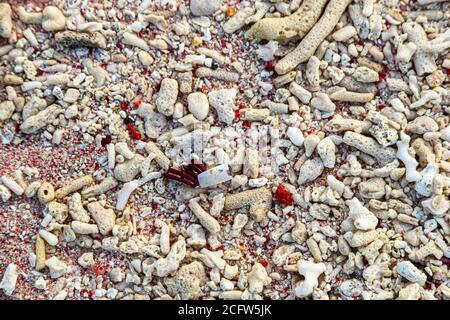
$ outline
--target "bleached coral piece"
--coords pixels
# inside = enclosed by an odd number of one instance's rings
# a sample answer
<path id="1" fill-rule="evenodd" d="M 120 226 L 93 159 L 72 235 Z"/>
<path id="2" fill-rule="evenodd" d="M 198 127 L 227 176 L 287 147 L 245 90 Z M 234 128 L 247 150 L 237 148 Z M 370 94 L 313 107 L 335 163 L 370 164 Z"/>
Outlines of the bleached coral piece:
<path id="1" fill-rule="evenodd" d="M 306 160 L 301 167 L 297 182 L 301 185 L 313 181 L 320 176 L 323 171 L 324 167 L 324 165 L 322 161 L 319 157 L 314 157 L 316 158 Z"/>
<path id="2" fill-rule="evenodd" d="M 42 14 L 42 27 L 44 30 L 49 32 L 62 30 L 65 28 L 66 22 L 66 18 L 59 8 L 55 6 L 46 6 L 43 11 Z"/>
<path id="3" fill-rule="evenodd" d="M 157 95 L 156 104 L 157 110 L 161 113 L 166 116 L 171 116 L 174 111 L 174 107 L 177 100 L 178 94 L 178 82 L 174 79 L 166 78 L 162 80 L 160 89 Z"/>
<path id="4" fill-rule="evenodd" d="M 98 202 L 92 202 L 87 205 L 88 210 L 96 223 L 98 227 L 101 234 L 106 235 L 110 233 L 113 228 L 115 224 L 116 216 L 113 209 L 106 209 Z"/>
<path id="5" fill-rule="evenodd" d="M 368 231 L 357 231 L 353 234 L 351 238 L 350 245 L 357 248 L 365 246 L 371 243 L 377 239 L 379 234 L 378 235 L 378 231 L 374 230 L 370 230 Z"/>
<path id="6" fill-rule="evenodd" d="M 165 277 L 172 273 L 178 269 L 181 262 L 184 258 L 186 254 L 186 244 L 183 238 L 173 244 L 167 256 L 163 258 L 158 259 L 155 263 L 155 274 L 159 277 Z"/>
<path id="7" fill-rule="evenodd" d="M 0 185 L 0 198 L 1 198 L 3 202 L 7 202 L 11 197 L 11 193 L 9 189 L 3 185 Z"/>
<path id="8" fill-rule="evenodd" d="M 245 23 L 245 24 L 249 24 L 254 23 L 259 21 L 263 18 L 270 8 L 270 4 L 262 1 L 256 1 L 255 6 L 255 13 L 252 15 L 246 18 Z"/>
<path id="9" fill-rule="evenodd" d="M 414 22 L 407 22 L 402 24 L 402 28 L 408 35 L 409 40 L 416 45 L 417 49 L 414 55 L 413 62 L 414 60 L 414 66 L 418 75 L 421 76 L 425 74 L 431 73 L 437 69 L 436 60 L 437 56 L 441 51 L 445 50 L 445 46 L 431 50 L 427 50 L 426 47 L 429 42 L 428 37 L 425 31 L 422 26 L 418 23 Z M 450 45 L 449 41 L 446 45 Z"/>
<path id="10" fill-rule="evenodd" d="M 317 135 L 311 134 L 306 137 L 304 141 L 305 153 L 306 156 L 309 157 L 312 155 L 315 150 L 317 146 L 320 141 L 320 139 Z"/>
<path id="11" fill-rule="evenodd" d="M 415 189 L 420 195 L 425 196 L 427 197 L 432 195 L 432 186 L 434 178 L 439 172 L 439 169 L 438 164 L 434 163 L 435 162 L 430 162 L 420 173 L 421 177 L 420 179 L 416 181 Z"/>
<path id="12" fill-rule="evenodd" d="M 406 64 L 407 63 L 411 60 L 415 53 L 417 49 L 417 46 L 412 42 L 408 42 L 404 44 L 400 44 L 399 49 L 398 47 L 397 53 L 395 59 L 398 62 Z"/>
<path id="13" fill-rule="evenodd" d="M 13 179 L 7 176 L 1 176 L 0 178 L 0 182 L 16 195 L 21 196 L 24 192 L 25 190 Z"/>
<path id="14" fill-rule="evenodd" d="M 450 208 L 450 201 L 448 200 L 447 199 L 445 195 L 437 195 L 432 197 L 421 202 L 422 203 L 422 207 L 428 212 L 429 212 L 434 216 L 439 217 L 443 217 L 445 214 Z"/>
<path id="15" fill-rule="evenodd" d="M 244 108 L 239 110 L 240 119 L 244 120 L 255 121 L 263 121 L 267 119 L 270 115 L 271 110 L 267 108 L 258 108 L 260 109 L 252 108 Z"/>
<path id="16" fill-rule="evenodd" d="M 127 159 L 132 159 L 135 155 L 129 148 L 127 143 L 125 142 L 119 142 L 115 144 L 115 151 L 123 156 Z"/>
<path id="17" fill-rule="evenodd" d="M 289 90 L 289 91 L 298 98 L 299 98 L 302 103 L 307 104 L 311 100 L 312 96 L 312 94 L 307 90 L 298 84 L 294 81 L 290 83 Z"/>
<path id="18" fill-rule="evenodd" d="M 117 200 L 116 209 L 119 210 L 123 210 L 125 207 L 132 192 L 146 183 L 150 181 L 158 178 L 162 176 L 160 172 L 153 172 L 137 180 L 133 180 L 124 184 L 122 188 L 118 193 L 117 196 Z"/>
<path id="19" fill-rule="evenodd" d="M 295 13 L 288 16 L 279 18 L 265 18 L 258 21 L 246 32 L 245 37 L 249 39 L 260 41 L 263 40 L 274 40 L 280 42 L 286 42 L 295 39 L 300 39 L 304 37 L 307 32 L 311 29 L 319 18 L 327 0 L 305 0 Z"/>
<path id="20" fill-rule="evenodd" d="M 115 166 L 114 172 L 114 176 L 118 181 L 123 182 L 128 182 L 134 179 L 140 171 L 140 168 L 144 160 L 144 157 L 139 154 L 136 154 L 134 158 L 126 161 Z"/>
<path id="21" fill-rule="evenodd" d="M 317 146 L 316 148 L 317 152 L 321 159 L 324 167 L 327 168 L 334 168 L 336 160 L 336 147 L 331 138 L 327 137 L 326 138 L 321 140 Z"/>
<path id="22" fill-rule="evenodd" d="M 164 281 L 170 294 L 174 295 L 179 294 L 182 299 L 188 299 L 188 300 L 200 298 L 203 294 L 202 288 L 207 278 L 205 272 L 204 267 L 200 261 L 194 261 L 189 264 L 182 266 L 173 278 L 165 279 Z"/>
<path id="23" fill-rule="evenodd" d="M 209 232 L 213 234 L 217 234 L 221 229 L 220 225 L 217 220 L 204 210 L 199 204 L 197 199 L 191 199 L 189 202 L 189 207 L 200 222 L 201 225 Z"/>
<path id="24" fill-rule="evenodd" d="M 55 191 L 55 198 L 60 199 L 68 195 L 85 187 L 86 186 L 88 186 L 93 183 L 93 179 L 91 175 L 85 175 L 70 182 L 64 186 L 60 188 Z"/>
<path id="25" fill-rule="evenodd" d="M 5 101 L 0 103 L 0 122 L 10 119 L 13 114 L 15 110 L 15 107 L 13 102 L 9 101 Z"/>
<path id="26" fill-rule="evenodd" d="M 145 51 L 149 51 L 150 49 L 149 45 L 147 43 L 144 39 L 139 38 L 136 34 L 129 32 L 125 32 L 123 35 L 123 43 L 126 44 L 134 46 L 141 49 Z"/>
<path id="27" fill-rule="evenodd" d="M 398 139 L 397 130 L 391 127 L 389 124 L 390 123 L 388 118 L 380 113 L 370 110 L 368 113 L 367 119 L 373 124 L 369 129 L 369 133 L 384 147 L 394 144 Z"/>
<path id="28" fill-rule="evenodd" d="M 243 166 L 243 173 L 250 178 L 254 179 L 259 177 L 259 173 L 260 162 L 258 150 L 254 149 L 248 148 L 245 155 Z"/>
<path id="29" fill-rule="evenodd" d="M 332 93 L 329 96 L 330 99 L 334 101 L 358 102 L 360 103 L 369 102 L 375 97 L 375 94 L 370 92 L 368 93 L 364 93 L 348 91 L 344 88 L 342 88 Z"/>
<path id="30" fill-rule="evenodd" d="M 442 250 L 438 248 L 435 242 L 436 241 L 430 240 L 427 244 L 417 249 L 411 254 L 410 253 L 410 258 L 416 261 L 422 261 L 427 257 L 431 255 L 432 255 L 437 259 L 441 259 L 443 255 L 443 254 Z"/>
<path id="31" fill-rule="evenodd" d="M 249 210 L 250 215 L 254 218 L 256 222 L 260 222 L 266 218 L 268 210 L 270 210 L 271 205 L 272 201 L 272 193 L 266 188 L 262 187 L 256 189 L 248 190 L 238 193 L 225 196 L 225 201 L 224 210 L 233 210 L 248 206 L 250 207 Z"/>
<path id="32" fill-rule="evenodd" d="M 111 177 L 107 177 L 100 183 L 86 188 L 81 191 L 81 195 L 85 198 L 95 197 L 95 196 L 103 194 L 110 190 L 115 188 L 118 184 L 118 182 L 114 177 L 110 176 Z"/>
<path id="33" fill-rule="evenodd" d="M 15 290 L 18 277 L 18 274 L 17 267 L 14 263 L 10 263 L 7 267 L 3 275 L 2 281 L 0 283 L 0 289 L 2 289 L 4 294 L 7 296 L 11 296 Z"/>
<path id="34" fill-rule="evenodd" d="M 213 78 L 221 81 L 230 82 L 238 82 L 240 77 L 238 73 L 222 70 L 215 70 L 208 68 L 204 67 L 200 67 L 195 70 L 195 75 L 200 78 Z"/>
<path id="35" fill-rule="evenodd" d="M 42 229 L 38 231 L 40 232 L 39 233 L 40 237 L 46 241 L 50 246 L 56 246 L 58 242 L 58 237 L 52 233 L 46 230 Z"/>
<path id="36" fill-rule="evenodd" d="M 311 106 L 314 108 L 323 112 L 332 113 L 334 113 L 336 106 L 331 100 L 327 94 L 318 92 L 320 93 L 316 93 L 315 97 L 311 99 Z"/>
<path id="37" fill-rule="evenodd" d="M 356 69 L 352 76 L 358 81 L 365 83 L 378 82 L 379 80 L 379 76 L 377 72 L 367 67 L 363 66 L 356 68 Z"/>
<path id="38" fill-rule="evenodd" d="M 60 43 L 66 46 L 77 47 L 90 47 L 97 48 L 106 49 L 107 43 L 106 38 L 99 32 L 83 32 L 66 31 L 62 32 L 55 33 L 55 40 Z"/>
<path id="39" fill-rule="evenodd" d="M 62 110 L 59 105 L 54 104 L 41 111 L 35 115 L 29 116 L 20 126 L 20 130 L 26 134 L 30 134 L 34 133 L 44 127 L 49 123 L 54 120 L 57 116 Z"/>
<path id="40" fill-rule="evenodd" d="M 186 230 L 186 232 L 189 238 L 187 239 L 187 243 L 191 246 L 195 248 L 201 248 L 205 246 L 206 244 L 206 237 L 204 228 L 201 225 L 197 224 L 191 224 Z"/>
<path id="41" fill-rule="evenodd" d="M 406 180 L 409 182 L 413 182 L 417 181 L 421 178 L 421 174 L 416 170 L 418 163 L 415 158 L 410 155 L 408 149 L 409 151 L 409 145 L 411 138 L 407 134 L 402 131 L 400 134 L 400 141 L 397 141 L 397 152 L 396 154 L 399 160 L 403 161 L 406 171 Z"/>
<path id="42" fill-rule="evenodd" d="M 352 131 L 347 131 L 344 135 L 343 142 L 355 148 L 376 158 L 378 162 L 382 165 L 389 163 L 395 160 L 396 156 L 394 149 L 389 147 L 384 148 L 374 139 Z"/>
<path id="43" fill-rule="evenodd" d="M 338 30 L 332 34 L 333 39 L 337 41 L 342 42 L 346 41 L 357 34 L 357 32 L 355 28 L 351 25 L 348 25 Z"/>
<path id="44" fill-rule="evenodd" d="M 439 104 L 441 101 L 441 95 L 437 92 L 433 90 L 425 90 L 421 92 L 421 97 L 409 106 L 411 110 L 417 109 L 423 106 L 429 102 L 431 102 L 434 104 Z"/>
<path id="45" fill-rule="evenodd" d="M 252 270 L 248 273 L 247 277 L 249 286 L 248 290 L 249 288 L 250 293 L 260 293 L 263 291 L 264 287 L 265 286 L 271 283 L 271 279 L 268 275 L 266 269 L 259 263 L 255 263 L 252 268 Z"/>
<path id="46" fill-rule="evenodd" d="M 280 60 L 275 67 L 275 71 L 279 74 L 284 74 L 294 69 L 297 65 L 306 61 L 311 57 L 322 42 L 332 31 L 338 22 L 351 0 L 331 0 L 328 4 L 323 14 L 320 19 L 312 28 L 295 49 Z"/>
<path id="47" fill-rule="evenodd" d="M 84 235 L 87 234 L 95 234 L 99 233 L 98 226 L 95 224 L 90 224 L 78 221 L 72 221 L 71 225 L 72 229 L 75 233 Z"/>
<path id="48" fill-rule="evenodd" d="M 426 275 L 414 265 L 409 261 L 401 261 L 401 262 L 397 264 L 397 273 L 408 280 L 409 281 L 415 283 L 419 283 L 420 285 L 424 285 L 427 279 Z"/>
<path id="49" fill-rule="evenodd" d="M 290 140 L 294 145 L 298 146 L 302 146 L 305 139 L 302 132 L 299 128 L 295 127 L 289 127 L 286 132 L 287 135 Z"/>
<path id="50" fill-rule="evenodd" d="M 160 229 L 160 236 L 159 243 L 161 252 L 164 256 L 168 254 L 170 251 L 170 229 L 168 225 L 163 221 L 159 219 L 156 220 L 156 224 Z"/>
<path id="51" fill-rule="evenodd" d="M 374 230 L 378 223 L 378 218 L 374 214 L 361 204 L 357 198 L 353 198 L 353 199 L 346 201 L 349 208 L 348 220 L 352 222 L 357 229 L 365 231 L 370 230 Z"/>
<path id="52" fill-rule="evenodd" d="M 150 154 L 154 154 L 154 158 L 155 160 L 160 166 L 163 170 L 167 170 L 169 168 L 170 164 L 170 160 L 159 148 L 154 142 L 150 141 L 145 145 L 145 150 Z"/>
<path id="53" fill-rule="evenodd" d="M 345 184 L 341 181 L 340 181 L 333 175 L 328 175 L 327 178 L 327 182 L 328 186 L 337 192 L 338 192 L 339 195 L 342 195 L 344 193 L 346 185 L 345 187 Z"/>
<path id="54" fill-rule="evenodd" d="M 308 261 L 299 261 L 297 265 L 299 273 L 304 276 L 304 280 L 299 282 L 294 289 L 295 296 L 300 298 L 304 298 L 310 296 L 318 285 L 319 284 L 318 279 L 320 275 L 326 271 L 326 267 L 324 263 L 315 263 Z"/>
<path id="55" fill-rule="evenodd" d="M 217 111 L 219 120 L 220 121 L 228 125 L 231 125 L 235 117 L 234 110 L 235 104 L 234 106 L 234 101 L 237 94 L 237 88 L 232 88 L 230 89 L 222 89 L 214 91 L 208 92 L 208 99 L 211 106 Z"/>
<path id="56" fill-rule="evenodd" d="M 68 204 L 69 213 L 72 219 L 76 221 L 85 222 L 83 223 L 88 223 L 90 219 L 90 217 L 88 213 L 84 208 L 82 204 L 81 197 L 82 196 L 78 193 L 74 193 L 70 198 Z"/>
<path id="57" fill-rule="evenodd" d="M 42 17 L 43 13 L 41 12 L 27 12 L 23 6 L 18 6 L 15 11 L 18 16 L 20 21 L 26 24 L 40 24 L 42 20 Z"/>
<path id="58" fill-rule="evenodd" d="M 67 273 L 68 268 L 67 264 L 61 261 L 55 256 L 52 257 L 46 260 L 45 264 L 49 269 L 51 278 L 54 279 L 58 278 L 62 276 Z"/>
<path id="59" fill-rule="evenodd" d="M 230 18 L 223 24 L 223 30 L 227 33 L 233 33 L 237 31 L 243 27 L 245 25 L 246 19 L 253 15 L 255 11 L 255 7 L 246 7 L 244 8 L 239 10 Z"/>

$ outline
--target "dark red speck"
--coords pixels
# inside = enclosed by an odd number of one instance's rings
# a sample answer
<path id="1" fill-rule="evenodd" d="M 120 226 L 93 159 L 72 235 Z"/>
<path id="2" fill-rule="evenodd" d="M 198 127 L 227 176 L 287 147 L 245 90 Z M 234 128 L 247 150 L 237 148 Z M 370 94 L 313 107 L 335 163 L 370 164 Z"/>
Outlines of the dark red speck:
<path id="1" fill-rule="evenodd" d="M 245 130 L 246 129 L 250 128 L 250 122 L 249 120 L 245 120 L 242 122 L 242 126 Z"/>
<path id="2" fill-rule="evenodd" d="M 111 135 L 108 135 L 104 137 L 101 141 L 101 145 L 104 147 L 109 144 L 110 144 L 112 139 L 111 140 Z"/>
<path id="3" fill-rule="evenodd" d="M 272 61 L 268 61 L 270 62 L 267 62 L 265 66 L 265 70 L 270 72 L 274 71 L 274 65 Z"/>

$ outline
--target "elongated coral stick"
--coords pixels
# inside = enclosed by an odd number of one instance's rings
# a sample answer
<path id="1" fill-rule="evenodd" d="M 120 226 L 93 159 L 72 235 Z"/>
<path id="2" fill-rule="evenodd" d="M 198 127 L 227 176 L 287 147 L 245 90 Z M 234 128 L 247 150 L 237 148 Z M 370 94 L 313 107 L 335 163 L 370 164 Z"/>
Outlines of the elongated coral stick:
<path id="1" fill-rule="evenodd" d="M 328 4 L 323 15 L 310 31 L 303 39 L 297 47 L 278 62 L 275 67 L 275 71 L 279 74 L 284 74 L 294 69 L 297 65 L 306 61 L 313 55 L 315 51 L 322 42 L 332 31 L 338 22 L 340 18 L 351 1 L 352 0 L 331 0 Z"/>

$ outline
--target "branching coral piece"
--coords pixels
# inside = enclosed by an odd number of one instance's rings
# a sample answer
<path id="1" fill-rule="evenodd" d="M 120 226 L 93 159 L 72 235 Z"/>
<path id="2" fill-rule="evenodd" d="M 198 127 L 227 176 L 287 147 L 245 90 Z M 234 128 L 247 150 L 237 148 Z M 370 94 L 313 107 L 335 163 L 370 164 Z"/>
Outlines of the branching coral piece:
<path id="1" fill-rule="evenodd" d="M 246 32 L 245 36 L 246 38 L 259 41 L 264 40 L 273 40 L 281 42 L 286 42 L 291 40 L 303 38 L 308 31 L 312 28 L 319 18 L 325 5 L 328 0 L 305 0 L 296 12 L 289 16 L 278 18 L 265 18 L 258 21 Z"/>

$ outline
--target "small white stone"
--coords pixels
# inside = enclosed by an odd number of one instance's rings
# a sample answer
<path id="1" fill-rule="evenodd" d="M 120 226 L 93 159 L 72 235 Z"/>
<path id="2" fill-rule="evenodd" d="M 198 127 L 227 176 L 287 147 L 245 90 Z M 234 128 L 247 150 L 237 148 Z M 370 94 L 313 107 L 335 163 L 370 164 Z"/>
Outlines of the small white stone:
<path id="1" fill-rule="evenodd" d="M 64 275 L 67 271 L 68 267 L 65 263 L 60 261 L 57 257 L 54 256 L 48 259 L 47 259 L 45 263 L 48 268 L 49 268 L 50 272 L 50 277 L 53 279 L 58 278 Z"/>
<path id="2" fill-rule="evenodd" d="M 39 231 L 39 235 L 51 246 L 56 246 L 58 242 L 58 237 L 52 233 L 47 231 L 47 230 L 42 229 L 40 230 Z"/>
<path id="3" fill-rule="evenodd" d="M 0 283 L 0 289 L 2 289 L 4 294 L 8 296 L 12 295 L 15 289 L 18 276 L 17 267 L 15 264 L 11 263 L 12 264 L 9 264 L 5 271 L 3 275 L 2 281 Z"/>
<path id="4" fill-rule="evenodd" d="M 287 130 L 287 135 L 293 144 L 297 146 L 302 146 L 304 141 L 305 140 L 302 132 L 299 128 L 293 127 L 289 127 Z"/>
<path id="5" fill-rule="evenodd" d="M 199 121 L 203 120 L 207 117 L 209 110 L 209 104 L 207 96 L 203 93 L 200 92 L 190 93 L 187 99 L 188 103 L 188 109 Z"/>
<path id="6" fill-rule="evenodd" d="M 47 288 L 47 284 L 44 278 L 42 277 L 40 277 L 35 281 L 34 286 L 35 288 L 41 290 L 45 290 Z"/>

